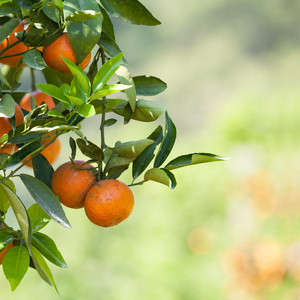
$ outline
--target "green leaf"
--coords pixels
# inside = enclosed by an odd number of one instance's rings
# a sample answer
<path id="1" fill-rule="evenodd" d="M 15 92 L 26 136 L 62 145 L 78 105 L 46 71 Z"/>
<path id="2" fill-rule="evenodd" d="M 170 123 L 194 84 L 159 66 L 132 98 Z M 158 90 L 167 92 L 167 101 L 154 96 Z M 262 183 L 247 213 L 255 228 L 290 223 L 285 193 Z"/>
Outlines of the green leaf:
<path id="1" fill-rule="evenodd" d="M 154 162 L 154 168 L 157 168 L 161 166 L 166 159 L 170 153 L 174 145 L 176 138 L 176 129 L 175 125 L 172 121 L 167 112 L 165 114 L 166 119 L 165 132 L 164 138 Z"/>
<path id="2" fill-rule="evenodd" d="M 41 2 L 36 4 L 36 9 L 32 9 L 31 12 L 35 11 L 39 13 L 32 15 L 32 19 L 29 24 L 28 29 L 24 43 L 25 45 L 30 46 L 44 46 L 50 44 L 60 36 L 64 28 L 54 21 L 47 16 L 41 9 Z"/>
<path id="3" fill-rule="evenodd" d="M 68 104 L 72 108 L 71 103 L 68 97 L 64 95 L 64 93 L 61 89 L 54 85 L 50 84 L 36 84 L 36 87 L 46 94 L 47 94 L 59 100 L 64 103 Z"/>
<path id="4" fill-rule="evenodd" d="M 134 82 L 128 69 L 124 66 L 120 66 L 116 72 L 116 74 L 122 84 L 132 86 L 124 91 L 127 97 L 127 99 L 130 105 L 132 112 L 135 110 L 136 104 L 136 94 Z"/>
<path id="5" fill-rule="evenodd" d="M 34 233 L 40 230 L 46 226 L 49 222 L 51 219 L 44 211 L 39 205 L 40 204 L 36 203 L 32 205 L 27 209 L 27 212 L 31 221 L 32 233 Z"/>
<path id="6" fill-rule="evenodd" d="M 158 119 L 161 115 L 167 111 L 167 108 L 164 103 L 156 101 L 142 99 L 138 99 L 136 103 L 136 107 L 134 112 L 132 116 L 132 119 L 143 122 L 152 122 Z M 123 102 L 117 106 L 113 107 L 112 111 L 119 115 L 124 116 L 124 109 L 126 105 L 127 104 Z"/>
<path id="7" fill-rule="evenodd" d="M 76 144 L 75 140 L 71 137 L 69 139 L 69 143 L 71 150 L 71 159 L 74 160 L 75 160 L 76 154 Z"/>
<path id="8" fill-rule="evenodd" d="M 6 3 L 11 1 L 8 1 L 4 0 L 4 5 L 3 3 L 0 7 L 0 15 L 7 15 L 12 14 L 17 15 L 21 17 L 22 15 L 21 8 L 20 10 L 19 6 L 13 3 Z"/>
<path id="9" fill-rule="evenodd" d="M 55 221 L 61 225 L 67 228 L 71 228 L 71 226 L 65 215 L 64 211 L 58 199 L 49 187 L 41 181 L 30 175 L 24 174 L 20 174 L 20 177 L 27 189 L 30 193 L 34 199 L 47 214 Z"/>
<path id="10" fill-rule="evenodd" d="M 134 180 L 145 170 L 152 160 L 155 157 L 154 152 L 158 144 L 162 141 L 163 137 L 163 131 L 161 126 L 158 126 L 155 130 L 155 131 L 147 138 L 154 141 L 154 143 L 145 148 L 141 153 L 133 162 L 132 172 L 132 176 Z"/>
<path id="11" fill-rule="evenodd" d="M 64 15 L 67 20 L 67 30 L 70 41 L 76 57 L 77 64 L 81 63 L 85 58 L 92 50 L 100 38 L 101 34 L 102 26 L 102 14 L 100 13 L 100 9 L 96 1 L 92 0 L 64 0 Z M 84 20 L 82 17 L 84 14 L 89 16 L 90 19 Z M 81 20 L 77 19 L 81 15 Z M 74 20 L 75 17 L 77 20 Z"/>
<path id="12" fill-rule="evenodd" d="M 79 148 L 84 155 L 92 159 L 100 162 L 101 161 L 104 159 L 104 155 L 102 151 L 98 146 L 93 143 L 89 141 L 86 141 L 82 139 L 77 139 L 76 141 Z"/>
<path id="13" fill-rule="evenodd" d="M 123 55 L 123 53 L 120 53 L 103 64 L 101 68 L 98 71 L 95 77 L 92 85 L 92 89 L 94 93 L 100 90 L 108 81 L 113 75 L 120 66 Z"/>
<path id="14" fill-rule="evenodd" d="M 121 104 L 124 103 L 124 106 L 127 102 L 127 101 L 123 99 L 111 99 L 107 98 L 105 102 L 106 108 L 106 112 L 110 112 L 114 111 L 112 109 Z M 101 114 L 102 112 L 103 103 L 102 99 L 96 99 L 98 100 L 93 100 L 91 104 L 95 107 L 96 111 L 96 114 Z M 122 110 L 123 114 L 121 115 L 124 116 L 124 107 Z"/>
<path id="15" fill-rule="evenodd" d="M 112 157 L 112 158 L 108 160 L 105 170 L 105 172 L 108 172 L 108 176 L 107 177 L 111 179 L 115 179 L 119 177 L 129 166 L 130 164 L 134 159 L 135 158 L 130 158 L 122 157 L 116 156 L 118 157 Z"/>
<path id="16" fill-rule="evenodd" d="M 40 276 L 44 281 L 53 286 L 54 286 L 58 294 L 59 294 L 52 274 L 46 262 L 43 257 L 37 249 L 33 246 L 32 247 L 32 259 L 35 267 Z"/>
<path id="17" fill-rule="evenodd" d="M 60 112 L 53 109 L 51 109 L 51 110 L 47 112 L 47 115 L 52 117 L 56 117 L 60 118 L 65 119 L 64 115 Z"/>
<path id="18" fill-rule="evenodd" d="M 164 184 L 165 185 L 172 189 L 174 189 L 176 186 L 176 180 L 174 176 L 169 170 L 162 168 L 152 168 L 146 172 L 144 176 L 144 180 L 147 181 L 149 180 Z"/>
<path id="19" fill-rule="evenodd" d="M 71 61 L 63 57 L 62 58 L 67 65 L 72 74 L 77 77 L 77 80 L 79 84 L 83 90 L 86 94 L 89 94 L 90 90 L 90 82 L 86 74 L 82 71 L 80 66 L 78 66 Z"/>
<path id="20" fill-rule="evenodd" d="M 26 158 L 30 155 L 31 155 L 38 151 L 42 150 L 43 146 L 41 145 L 39 141 L 36 140 L 32 142 L 24 145 L 24 146 L 21 147 L 10 156 L 7 160 L 6 164 L 4 165 L 4 169 L 8 169 L 20 163 Z"/>
<path id="21" fill-rule="evenodd" d="M 79 127 L 71 125 L 63 121 L 59 120 L 54 120 L 56 121 L 51 121 L 47 123 L 40 126 L 36 126 L 31 128 L 31 132 L 41 132 L 46 133 L 59 130 L 69 130 L 76 129 Z"/>
<path id="22" fill-rule="evenodd" d="M 94 19 L 102 15 L 100 14 L 102 13 L 91 10 L 88 10 L 84 11 L 75 11 L 73 14 L 66 18 L 66 21 L 84 21 Z"/>
<path id="23" fill-rule="evenodd" d="M 135 86 L 137 95 L 148 96 L 153 96 L 158 94 L 162 92 L 167 88 L 167 84 L 160 79 L 156 77 L 150 76 L 151 77 L 141 76 L 134 76 L 133 79 Z"/>
<path id="24" fill-rule="evenodd" d="M 100 5 L 100 10 L 102 14 L 103 18 L 102 23 L 102 28 L 101 39 L 103 35 L 108 36 L 110 39 L 115 40 L 114 26 L 108 14 L 105 9 L 101 6 Z M 111 55 L 113 56 L 117 55 L 115 54 L 116 55 Z"/>
<path id="25" fill-rule="evenodd" d="M 8 245 L 14 241 L 15 239 L 13 235 L 8 232 L 7 233 L 7 229 L 0 229 L 0 252 Z"/>
<path id="26" fill-rule="evenodd" d="M 61 0 L 54 0 L 47 3 L 44 3 L 44 5 L 42 9 L 46 16 L 56 23 L 60 23 L 62 14 L 63 14 L 63 1 Z"/>
<path id="27" fill-rule="evenodd" d="M 121 156 L 129 158 L 133 158 L 136 157 L 141 154 L 142 151 L 150 145 L 151 145 L 155 142 L 153 140 L 147 139 L 142 139 L 140 140 L 132 141 L 121 143 L 117 143 L 115 147 L 109 149 Z"/>
<path id="28" fill-rule="evenodd" d="M 84 105 L 76 109 L 76 111 L 80 116 L 85 117 L 90 117 L 95 115 L 96 113 L 96 111 L 93 105 L 91 104 L 89 104 L 85 103 Z"/>
<path id="29" fill-rule="evenodd" d="M 174 159 L 168 163 L 165 167 L 165 168 L 169 170 L 173 170 L 179 168 L 192 165 L 210 162 L 221 161 L 227 160 L 230 158 L 226 158 L 218 156 L 213 154 L 207 153 L 191 153 L 193 154 L 188 154 L 180 156 Z"/>
<path id="30" fill-rule="evenodd" d="M 13 31 L 18 25 L 19 23 L 19 19 L 15 18 L 13 18 L 11 19 L 1 26 L 0 37 L 0 43 L 2 43 Z M 1 8 L 0 6 L 0 10 L 1 12 Z M 0 2 L 1 4 L 1 0 Z"/>
<path id="31" fill-rule="evenodd" d="M 54 171 L 52 165 L 48 162 L 47 158 L 40 153 L 36 156 L 34 156 L 32 161 L 33 163 L 33 169 L 35 177 L 40 180 L 44 183 L 50 188 L 51 188 L 51 182 Z"/>
<path id="32" fill-rule="evenodd" d="M 0 211 L 4 212 L 5 213 L 8 209 L 10 206 L 10 202 L 6 193 L 3 189 L 0 189 Z M 16 193 L 16 189 L 14 183 L 9 179 L 7 179 L 3 181 L 3 185 L 4 184 L 10 188 L 14 193 Z M 0 175 L 0 179 L 2 180 L 3 178 L 4 177 Z"/>
<path id="33" fill-rule="evenodd" d="M 99 41 L 99 43 L 106 53 L 111 57 L 113 57 L 121 53 L 122 52 L 115 40 L 103 32 Z M 124 56 L 122 58 L 122 62 L 123 64 L 127 64 L 127 62 Z"/>
<path id="34" fill-rule="evenodd" d="M 59 267 L 64 268 L 68 267 L 67 266 L 67 265 L 61 254 L 57 248 L 54 242 L 51 238 L 44 234 L 40 233 L 34 233 L 32 236 L 32 243 L 35 248 L 47 259 L 51 262 Z"/>
<path id="35" fill-rule="evenodd" d="M 147 10 L 145 6 L 141 4 L 138 0 L 121 0 L 123 1 L 115 0 L 100 0 L 105 9 L 112 15 L 116 18 L 120 19 L 121 21 L 139 25 L 155 26 L 161 24 L 159 20 L 158 20 Z"/>
<path id="36" fill-rule="evenodd" d="M 28 252 L 26 248 L 23 246 L 15 246 L 9 250 L 5 255 L 3 261 L 3 269 L 5 276 L 9 282 L 11 286 L 11 290 L 14 291 L 22 280 L 28 269 L 30 261 L 30 257 Z"/>
<path id="37" fill-rule="evenodd" d="M 22 202 L 18 197 L 9 187 L 2 183 L 0 183 L 0 187 L 1 193 L 6 193 L 5 197 L 9 200 L 10 204 L 17 219 L 19 226 L 21 230 L 28 249 L 30 249 L 31 243 L 31 224 L 26 208 Z"/>
<path id="38" fill-rule="evenodd" d="M 1 100 L 0 98 L 0 117 L 9 118 L 13 117 L 15 113 L 15 102 L 11 95 L 9 94 L 5 94 Z"/>
<path id="39" fill-rule="evenodd" d="M 104 125 L 105 127 L 109 127 L 115 124 L 117 121 L 116 119 L 111 118 L 106 120 L 105 119 Z"/>
<path id="40" fill-rule="evenodd" d="M 23 55 L 22 60 L 28 67 L 39 70 L 42 70 L 47 67 L 46 66 L 44 63 L 42 56 L 40 51 L 36 49 L 32 49 L 28 51 Z"/>
<path id="41" fill-rule="evenodd" d="M 117 84 L 110 84 L 112 85 L 107 85 L 103 87 L 103 88 L 99 90 L 90 97 L 90 101 L 101 98 L 114 93 L 122 91 L 128 89 L 132 87 L 131 85 Z"/>

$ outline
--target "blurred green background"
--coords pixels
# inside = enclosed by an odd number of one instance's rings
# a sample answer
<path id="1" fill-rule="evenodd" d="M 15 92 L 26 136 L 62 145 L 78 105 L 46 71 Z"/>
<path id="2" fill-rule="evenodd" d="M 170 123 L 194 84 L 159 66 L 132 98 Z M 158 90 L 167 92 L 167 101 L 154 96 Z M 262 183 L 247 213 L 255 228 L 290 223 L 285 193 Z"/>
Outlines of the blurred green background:
<path id="1" fill-rule="evenodd" d="M 300 210 L 298 180 L 300 166 L 298 154 L 300 140 L 298 136 L 300 121 L 300 88 L 298 82 L 300 75 L 299 2 L 278 0 L 264 2 L 256 0 L 174 1 L 157 1 L 143 0 L 143 4 L 163 23 L 157 27 L 142 27 L 115 22 L 116 35 L 133 75 L 157 76 L 168 84 L 168 90 L 155 98 L 166 103 L 170 115 L 177 127 L 178 136 L 172 156 L 194 152 L 209 152 L 232 158 L 228 161 L 195 166 L 175 171 L 178 185 L 174 190 L 151 182 L 133 188 L 136 202 L 132 215 L 120 225 L 112 228 L 97 228 L 87 220 L 83 210 L 65 210 L 73 229 L 69 230 L 52 223 L 43 230 L 53 238 L 68 264 L 68 269 L 59 269 L 51 266 L 61 297 L 57 296 L 55 290 L 40 280 L 36 272 L 29 270 L 17 290 L 12 293 L 2 272 L 0 276 L 1 299 L 60 299 L 123 300 L 128 299 L 201 300 L 205 299 L 232 300 L 299 300 L 300 264 Z M 152 132 L 156 125 L 132 122 L 125 126 L 121 124 L 109 130 L 108 139 L 113 142 L 121 137 L 127 140 L 143 138 Z M 91 141 L 101 140 L 99 134 L 89 129 L 98 127 L 99 117 L 84 121 L 81 127 Z M 61 139 L 64 149 L 54 167 L 69 159 L 68 135 Z M 20 183 L 18 192 L 29 204 L 32 200 Z M 126 175 L 120 179 L 126 182 Z"/>

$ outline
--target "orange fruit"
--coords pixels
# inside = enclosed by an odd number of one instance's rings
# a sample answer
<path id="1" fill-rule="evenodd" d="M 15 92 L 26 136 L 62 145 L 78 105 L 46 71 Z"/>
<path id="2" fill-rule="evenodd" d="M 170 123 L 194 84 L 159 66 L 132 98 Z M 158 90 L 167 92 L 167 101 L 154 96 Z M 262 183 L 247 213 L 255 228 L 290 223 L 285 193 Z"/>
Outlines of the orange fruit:
<path id="1" fill-rule="evenodd" d="M 0 117 L 0 137 L 9 132 L 12 128 L 9 122 L 9 119 L 4 117 Z M 20 107 L 16 102 L 15 105 L 15 110 L 16 126 L 17 126 L 23 123 L 24 116 L 22 111 Z M 0 153 L 7 153 L 11 154 L 14 150 L 15 149 L 15 145 L 6 145 L 2 148 L 0 148 Z"/>
<path id="2" fill-rule="evenodd" d="M 7 39 L 4 40 L 0 45 L 0 51 L 18 40 L 16 36 L 15 37 L 15 33 L 19 33 L 24 31 L 24 25 L 26 24 L 19 23 L 18 25 Z M 0 55 L 3 56 L 13 55 L 17 54 L 22 53 L 30 49 L 32 49 L 32 47 L 28 47 L 22 42 L 21 42 L 10 48 Z M 8 65 L 14 68 L 16 68 L 19 61 L 22 55 L 16 55 L 17 56 L 13 56 L 0 59 L 0 63 Z M 37 48 L 37 49 L 41 50 L 41 47 Z M 24 67 L 24 64 L 20 65 L 22 66 L 23 65 Z"/>
<path id="3" fill-rule="evenodd" d="M 86 214 L 90 221 L 95 224 L 104 227 L 108 227 L 113 226 L 118 224 L 127 218 L 131 213 L 133 209 L 134 203 L 134 197 L 132 192 L 130 188 L 124 183 L 118 180 L 114 179 L 105 179 L 97 182 L 88 192 L 85 198 L 84 206 Z"/>
<path id="4" fill-rule="evenodd" d="M 43 56 L 44 60 L 48 66 L 50 68 L 59 72 L 67 74 L 71 74 L 69 69 L 61 57 L 66 58 L 76 64 L 76 58 L 67 33 L 63 33 L 62 35 L 58 37 L 55 41 L 48 45 L 44 47 L 43 52 Z M 80 65 L 83 71 L 86 68 L 91 58 L 91 53 L 89 53 L 86 58 L 82 61 Z"/>
<path id="5" fill-rule="evenodd" d="M 45 156 L 50 164 L 53 164 L 57 159 L 60 153 L 61 145 L 61 144 L 58 138 L 53 143 L 48 146 L 42 151 L 41 150 L 41 154 Z M 43 145 L 47 145 L 51 140 L 54 137 L 49 137 L 41 140 L 41 144 Z M 33 167 L 32 160 L 30 160 L 26 165 L 26 166 L 31 167 Z"/>
<path id="6" fill-rule="evenodd" d="M 75 166 L 75 169 L 71 161 L 70 161 L 59 166 L 54 173 L 52 179 L 52 189 L 55 195 L 59 196 L 60 202 L 66 206 L 72 208 L 82 208 L 84 205 L 84 200 L 87 193 L 96 181 L 96 179 L 93 173 L 93 166 L 82 161 L 77 160 L 73 162 Z"/>
<path id="7" fill-rule="evenodd" d="M 20 102 L 20 107 L 25 110 L 30 111 L 31 111 L 31 97 L 35 98 L 36 104 L 38 106 L 39 106 L 43 103 L 46 103 L 48 107 L 49 111 L 50 110 L 55 106 L 55 104 L 51 96 L 46 94 L 39 90 L 38 90 L 31 92 L 31 93 L 24 96 Z"/>

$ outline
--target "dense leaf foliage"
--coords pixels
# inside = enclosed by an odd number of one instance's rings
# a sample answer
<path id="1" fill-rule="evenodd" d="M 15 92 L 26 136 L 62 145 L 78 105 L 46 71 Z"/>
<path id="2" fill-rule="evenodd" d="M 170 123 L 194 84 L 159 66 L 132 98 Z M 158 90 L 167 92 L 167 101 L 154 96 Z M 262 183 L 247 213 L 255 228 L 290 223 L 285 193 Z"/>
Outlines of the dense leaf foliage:
<path id="1" fill-rule="evenodd" d="M 88 0 L 82 1 L 74 0 L 36 1 L 2 0 L 0 6 L 0 42 L 9 41 L 9 37 L 15 35 L 17 40 L 0 48 L 0 64 L 7 58 L 17 58 L 17 67 L 4 67 L 0 74 L 0 118 L 6 118 L 12 128 L 0 136 L 0 170 L 4 171 L 0 179 L 0 219 L 2 226 L 0 233 L 0 251 L 13 242 L 14 247 L 6 253 L 3 263 L 4 273 L 13 290 L 19 285 L 29 266 L 35 269 L 43 280 L 56 287 L 51 271 L 45 259 L 58 267 L 65 268 L 67 264 L 51 238 L 40 231 L 52 220 L 67 228 L 71 226 L 58 199 L 51 190 L 51 179 L 54 171 L 47 158 L 40 153 L 52 144 L 59 136 L 72 131 L 79 137 L 75 140 L 70 138 L 71 160 L 75 159 L 77 151 L 81 151 L 89 163 L 95 164 L 95 172 L 98 180 L 119 178 L 125 170 L 132 168 L 132 181 L 129 186 L 139 185 L 151 180 L 173 188 L 177 185 L 175 176 L 171 171 L 180 167 L 225 159 L 209 153 L 196 153 L 184 155 L 165 163 L 175 145 L 176 135 L 176 127 L 168 113 L 165 104 L 148 98 L 159 94 L 167 88 L 167 84 L 162 80 L 154 76 L 133 76 L 115 36 L 113 18 L 133 24 L 152 26 L 161 24 L 139 0 Z M 159 125 L 149 136 L 131 141 L 116 141 L 114 145 L 107 145 L 105 139 L 105 128 L 115 124 L 122 115 L 124 126 L 130 122 L 153 122 L 160 118 L 165 118 L 165 128 Z M 49 110 L 46 104 L 37 105 L 33 98 L 31 102 L 31 112 L 23 111 L 25 115 L 22 125 L 17 125 L 16 121 L 15 106 L 28 91 L 21 90 L 18 79 L 25 68 L 30 68 L 32 77 L 32 90 L 38 89 L 53 98 L 56 106 Z M 49 68 L 43 58 L 42 47 L 50 44 L 66 31 L 75 54 L 76 63 L 64 57 L 62 59 L 70 71 L 70 75 L 63 74 Z M 80 125 L 85 119 L 99 114 L 101 145 L 88 140 Z M 16 188 L 12 180 L 13 176 L 18 176 L 36 203 L 27 208 L 17 194 Z M 14 213 L 20 228 L 12 229 L 5 221 L 6 213 L 10 207 Z M 17 172 L 32 159 L 34 176 Z M 82 70 L 79 65 L 92 50 L 93 56 L 87 71 Z M 10 54 L 5 52 L 22 43 L 27 47 L 27 51 Z M 45 83 L 35 84 L 35 73 L 43 77 Z M 15 29 L 21 22 L 24 26 L 23 32 L 15 33 Z M 7 147 L 15 147 L 15 151 L 11 153 L 2 152 Z M 51 138 L 48 144 L 43 143 L 46 136 Z M 111 82 L 114 74 L 118 82 Z M 143 180 L 134 182 L 143 174 Z M 117 98 L 111 96 L 119 92 Z"/>

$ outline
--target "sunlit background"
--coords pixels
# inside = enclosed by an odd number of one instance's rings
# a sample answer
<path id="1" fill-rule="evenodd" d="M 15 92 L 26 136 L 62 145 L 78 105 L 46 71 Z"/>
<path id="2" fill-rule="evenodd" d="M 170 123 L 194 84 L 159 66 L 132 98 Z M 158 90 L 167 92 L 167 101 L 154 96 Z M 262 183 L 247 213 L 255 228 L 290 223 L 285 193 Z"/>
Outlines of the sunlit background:
<path id="1" fill-rule="evenodd" d="M 43 230 L 55 240 L 68 265 L 68 269 L 51 268 L 61 297 L 57 296 L 55 290 L 40 280 L 36 272 L 30 269 L 16 291 L 12 293 L 4 275 L 0 274 L 1 299 L 55 299 L 72 300 L 76 299 L 107 300 L 143 299 L 186 300 L 300 300 L 300 207 L 298 181 L 300 166 L 299 160 L 300 92 L 300 57 L 299 14 L 300 4 L 296 1 L 275 0 L 271 1 L 246 0 L 160 1 L 143 0 L 144 5 L 163 23 L 159 27 L 142 27 L 115 22 L 116 37 L 129 65 L 132 75 L 158 76 L 168 84 L 168 90 L 153 99 L 165 102 L 170 115 L 177 127 L 178 135 L 172 157 L 193 152 L 209 152 L 232 158 L 228 161 L 206 164 L 175 170 L 178 186 L 173 190 L 153 182 L 133 188 L 136 202 L 131 217 L 114 228 L 100 228 L 90 223 L 82 210 L 64 209 L 73 229 L 64 229 L 53 222 Z M 124 127 L 121 121 L 109 130 L 107 140 L 113 144 L 117 139 L 130 140 L 144 138 L 153 131 L 157 124 L 144 124 L 132 121 Z M 82 129 L 93 142 L 101 141 L 96 129 L 101 121 L 96 117 L 82 123 Z M 69 159 L 70 153 L 67 135 L 62 138 L 63 150 L 54 168 Z M 20 183 L 18 187 L 19 192 L 30 204 L 32 200 Z M 125 175 L 120 178 L 129 184 Z"/>

